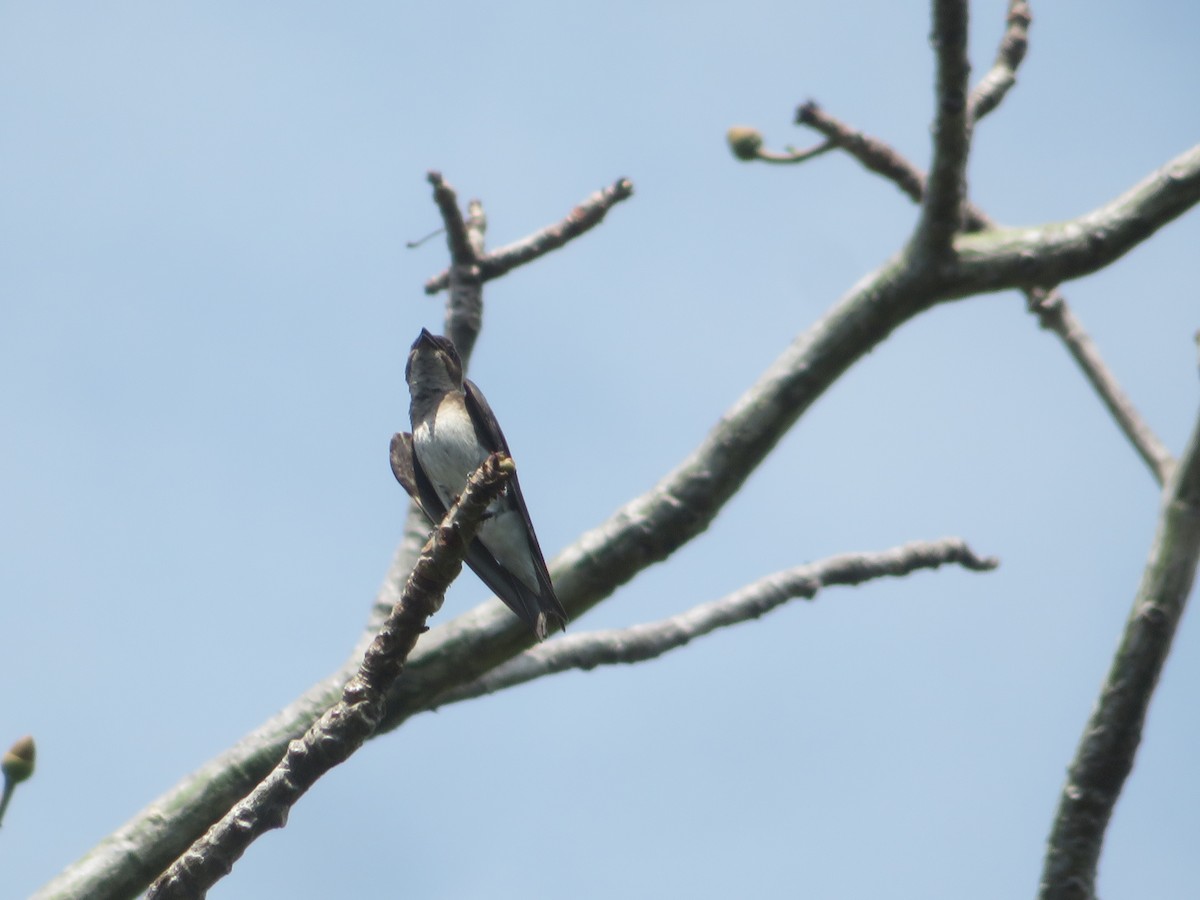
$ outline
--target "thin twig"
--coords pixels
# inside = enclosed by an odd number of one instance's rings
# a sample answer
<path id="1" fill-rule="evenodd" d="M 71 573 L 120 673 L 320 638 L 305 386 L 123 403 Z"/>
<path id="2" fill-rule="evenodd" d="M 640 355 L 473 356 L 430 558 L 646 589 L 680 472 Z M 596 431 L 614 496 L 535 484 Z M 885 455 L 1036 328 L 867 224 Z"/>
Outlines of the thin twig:
<path id="1" fill-rule="evenodd" d="M 825 136 L 868 170 L 880 175 L 892 182 L 913 201 L 920 204 L 925 194 L 926 176 L 921 170 L 886 142 L 854 128 L 823 110 L 815 101 L 809 100 L 797 109 L 796 122 L 812 128 Z M 990 219 L 977 207 L 967 202 L 964 208 L 964 229 L 968 231 L 980 230 L 990 226 Z"/>
<path id="2" fill-rule="evenodd" d="M 434 189 L 434 197 L 443 221 L 453 265 L 470 265 L 477 262 L 476 258 L 467 235 L 466 223 L 459 209 L 456 192 L 444 179 L 439 171 L 429 171 L 426 178 Z"/>
<path id="3" fill-rule="evenodd" d="M 406 584 L 403 594 L 367 650 L 357 674 L 344 687 L 341 700 L 322 716 L 301 739 L 292 742 L 278 766 L 246 797 L 238 803 L 155 882 L 148 893 L 148 900 L 181 900 L 201 897 L 228 872 L 254 840 L 268 830 L 284 827 L 291 806 L 327 771 L 349 758 L 375 730 L 381 718 L 388 689 L 398 680 L 408 657 L 421 634 L 426 631 L 426 620 L 440 608 L 446 589 L 461 570 L 463 558 L 489 503 L 496 498 L 516 468 L 504 454 L 494 454 L 470 477 L 462 494 L 430 537 Z"/>
<path id="4" fill-rule="evenodd" d="M 792 147 L 786 147 L 783 152 L 760 149 L 755 159 L 772 164 L 791 164 L 802 163 L 838 148 L 835 142 L 828 139 L 820 143 L 804 149 L 798 150 Z"/>
<path id="5" fill-rule="evenodd" d="M 949 538 L 944 540 L 913 542 L 884 552 L 841 555 L 767 576 L 727 596 L 660 621 L 621 629 L 572 634 L 533 647 L 471 682 L 436 699 L 438 706 L 482 696 L 551 674 L 574 669 L 590 670 L 599 666 L 634 663 L 658 657 L 712 632 L 757 618 L 795 598 L 813 599 L 822 588 L 838 585 L 854 585 L 885 576 L 903 576 L 920 569 L 931 569 L 953 562 L 973 571 L 986 571 L 997 567 L 996 559 L 978 557 L 961 539 Z"/>
<path id="6" fill-rule="evenodd" d="M 564 219 L 525 238 L 484 255 L 478 261 L 481 283 L 501 276 L 516 267 L 527 263 L 563 245 L 594 227 L 603 220 L 608 210 L 633 194 L 633 183 L 627 179 L 620 179 L 613 184 L 593 194 L 573 209 Z M 432 295 L 448 287 L 451 273 L 447 270 L 426 281 L 425 292 Z"/>
<path id="7" fill-rule="evenodd" d="M 797 109 L 795 122 L 814 129 L 848 153 L 868 170 L 881 175 L 894 183 L 914 202 L 920 203 L 925 191 L 925 175 L 886 143 L 863 132 L 857 130 L 829 115 L 813 100 L 808 100 Z"/>
<path id="8" fill-rule="evenodd" d="M 1164 490 L 1157 532 L 1119 647 L 1068 772 L 1050 837 L 1041 881 L 1040 900 L 1092 900 L 1095 896 L 1096 872 L 1106 828 L 1125 781 L 1132 768 L 1151 698 L 1193 585 L 1200 554 L 1200 420 Z"/>
<path id="9" fill-rule="evenodd" d="M 408 249 L 414 249 L 418 248 L 433 238 L 445 232 L 445 227 L 440 227 L 418 239 L 406 241 L 405 246 Z"/>
<path id="10" fill-rule="evenodd" d="M 971 123 L 967 108 L 967 93 L 970 68 L 967 52 L 968 6 L 966 0 L 934 0 L 931 42 L 936 54 L 935 114 L 933 128 L 933 152 L 920 219 L 912 243 L 922 257 L 939 258 L 951 252 L 953 238 L 963 227 L 966 196 L 966 167 L 970 144 Z"/>
<path id="11" fill-rule="evenodd" d="M 1007 93 L 1015 85 L 1017 72 L 1026 54 L 1028 46 L 1028 33 L 1032 18 L 1029 4 L 1023 0 L 1009 0 L 1006 27 L 993 66 L 971 93 L 969 100 L 969 115 L 972 122 L 977 122 L 998 107 Z"/>
<path id="12" fill-rule="evenodd" d="M 1029 310 L 1037 316 L 1042 327 L 1053 332 L 1060 338 L 1122 431 L 1145 462 L 1159 484 L 1163 485 L 1171 472 L 1174 462 L 1172 455 L 1155 434 L 1128 397 L 1102 359 L 1096 346 L 1058 290 L 1033 289 L 1027 292 Z"/>

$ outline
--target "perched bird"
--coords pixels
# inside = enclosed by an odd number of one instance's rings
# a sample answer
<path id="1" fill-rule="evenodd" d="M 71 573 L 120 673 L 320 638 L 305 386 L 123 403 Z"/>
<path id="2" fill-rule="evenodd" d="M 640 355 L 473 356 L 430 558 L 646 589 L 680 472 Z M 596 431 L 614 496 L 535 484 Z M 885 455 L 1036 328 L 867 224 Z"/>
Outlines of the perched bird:
<path id="1" fill-rule="evenodd" d="M 392 464 L 397 478 L 413 494 L 430 520 L 438 522 L 464 489 L 468 476 L 493 452 L 510 450 L 494 414 L 476 385 L 463 377 L 462 363 L 451 340 L 423 329 L 410 350 L 405 374 L 410 391 L 411 436 L 397 435 L 392 444 Z M 491 505 L 464 560 L 487 586 L 543 640 L 549 628 L 565 627 L 567 616 L 554 590 L 515 472 L 500 497 Z"/>

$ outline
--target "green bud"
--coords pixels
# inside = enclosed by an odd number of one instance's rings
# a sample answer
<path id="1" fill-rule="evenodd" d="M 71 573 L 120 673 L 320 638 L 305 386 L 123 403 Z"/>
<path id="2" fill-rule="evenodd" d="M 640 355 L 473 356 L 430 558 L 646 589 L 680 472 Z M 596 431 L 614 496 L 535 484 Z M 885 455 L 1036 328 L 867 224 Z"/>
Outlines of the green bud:
<path id="1" fill-rule="evenodd" d="M 757 158 L 763 144 L 763 138 L 760 132 L 748 126 L 734 126 L 727 131 L 727 141 L 734 156 L 738 159 L 744 161 L 751 161 Z"/>
<path id="2" fill-rule="evenodd" d="M 6 780 L 11 784 L 17 784 L 27 779 L 33 774 L 36 754 L 33 737 L 28 735 L 17 740 L 3 756 L 0 766 Z"/>

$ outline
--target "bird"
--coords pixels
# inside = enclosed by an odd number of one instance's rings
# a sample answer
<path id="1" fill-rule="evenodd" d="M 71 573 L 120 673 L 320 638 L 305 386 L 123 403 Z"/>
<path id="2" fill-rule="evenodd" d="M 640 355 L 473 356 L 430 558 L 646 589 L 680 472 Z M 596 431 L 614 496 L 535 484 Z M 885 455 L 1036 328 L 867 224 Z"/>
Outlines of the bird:
<path id="1" fill-rule="evenodd" d="M 464 377 L 461 360 L 451 339 L 423 329 L 410 348 L 405 373 L 410 392 L 411 435 L 397 434 L 392 441 L 392 470 L 432 522 L 439 522 L 464 489 L 469 475 L 495 451 L 512 456 L 495 415 L 477 385 Z M 465 562 L 494 593 L 543 640 L 549 628 L 565 629 L 567 614 L 555 592 L 515 471 L 499 498 L 492 503 L 466 555 Z"/>

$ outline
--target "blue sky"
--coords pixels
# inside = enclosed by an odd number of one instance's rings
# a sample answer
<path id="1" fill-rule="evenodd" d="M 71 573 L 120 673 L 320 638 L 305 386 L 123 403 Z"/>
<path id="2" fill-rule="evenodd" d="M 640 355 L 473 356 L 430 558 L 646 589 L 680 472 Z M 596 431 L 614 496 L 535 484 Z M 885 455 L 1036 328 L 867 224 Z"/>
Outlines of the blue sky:
<path id="1" fill-rule="evenodd" d="M 387 468 L 388 438 L 407 424 L 404 353 L 421 326 L 440 327 L 441 307 L 421 286 L 446 263 L 443 243 L 403 248 L 439 223 L 423 174 L 432 167 L 488 209 L 492 247 L 556 220 L 595 188 L 629 176 L 637 193 L 580 242 L 488 286 L 485 326 L 471 367 L 509 434 L 543 546 L 551 555 L 669 470 L 796 334 L 904 241 L 916 213 L 899 191 L 832 155 L 795 169 L 736 164 L 723 144 L 728 125 L 755 124 L 775 147 L 812 141 L 789 123 L 807 98 L 926 164 L 931 98 L 927 11 L 908 4 L 747 3 L 469 4 L 0 4 L 0 678 L 0 743 L 34 733 L 40 769 L 17 795 L 0 836 L 3 896 L 23 897 L 166 789 L 335 668 L 354 641 L 401 531 L 405 498 Z M 419 718 L 367 747 L 303 798 L 286 829 L 257 843 L 212 897 L 407 895 L 422 897 L 1029 897 L 1062 778 L 1127 612 L 1153 534 L 1158 491 L 1064 353 L 1011 292 L 944 305 L 904 327 L 817 403 L 704 536 L 621 591 L 571 630 L 646 622 L 716 597 L 765 574 L 826 555 L 954 534 L 1003 562 L 994 574 L 946 571 L 831 592 L 638 667 L 564 675 Z M 1007 225 L 1062 220 L 1090 210 L 1196 142 L 1198 11 L 1187 4 L 1035 3 L 1030 55 L 1014 93 L 976 132 L 971 197 Z M 1133 399 L 1174 452 L 1195 421 L 1200 219 L 1192 213 L 1109 269 L 1065 290 Z M 1142 751 L 1109 833 L 1099 887 L 1106 896 L 1181 897 L 1192 888 L 1200 792 L 1195 766 L 1200 641 L 1186 616 L 1151 712 Z M 1004 2 L 974 3 L 971 50 L 977 76 L 989 65 L 1003 24 Z M 441 619 L 467 609 L 486 593 L 469 572 L 454 586 Z"/>

